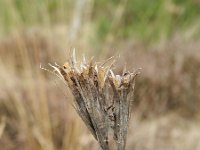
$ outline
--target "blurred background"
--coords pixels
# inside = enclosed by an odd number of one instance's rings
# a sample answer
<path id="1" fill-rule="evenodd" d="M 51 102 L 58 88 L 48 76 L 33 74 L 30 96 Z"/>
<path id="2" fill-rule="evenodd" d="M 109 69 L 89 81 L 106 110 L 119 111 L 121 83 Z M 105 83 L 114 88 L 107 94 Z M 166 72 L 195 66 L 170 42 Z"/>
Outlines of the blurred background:
<path id="1" fill-rule="evenodd" d="M 142 67 L 141 75 L 137 78 L 132 117 L 130 121 L 127 143 L 127 150 L 200 150 L 200 144 L 200 31 L 200 0 L 111 0 L 76 0 L 72 1 L 68 0 L 0 0 L 0 149 L 7 150 L 73 150 L 100 149 L 98 145 L 72 107 L 72 96 L 65 85 L 55 76 L 39 68 L 41 63 L 43 67 L 48 68 L 47 64 L 56 62 L 61 65 L 68 59 L 69 49 L 75 46 L 79 59 L 84 53 L 87 58 L 94 56 L 97 61 L 106 59 L 113 55 L 117 57 L 117 62 L 114 71 L 120 74 L 125 63 L 130 71 Z"/>

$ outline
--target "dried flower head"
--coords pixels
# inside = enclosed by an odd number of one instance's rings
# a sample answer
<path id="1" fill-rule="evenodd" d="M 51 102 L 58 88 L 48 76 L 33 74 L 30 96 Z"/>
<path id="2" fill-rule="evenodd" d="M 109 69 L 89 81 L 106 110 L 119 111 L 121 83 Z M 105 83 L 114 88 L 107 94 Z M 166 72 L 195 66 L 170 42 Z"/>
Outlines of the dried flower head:
<path id="1" fill-rule="evenodd" d="M 132 73 L 124 71 L 122 75 L 115 75 L 111 69 L 113 64 L 112 62 L 106 67 L 107 62 L 112 60 L 113 58 L 108 59 L 108 60 L 101 64 L 99 64 L 93 61 L 93 58 L 88 61 L 86 61 L 85 57 L 81 63 L 77 63 L 75 55 L 75 49 L 71 53 L 70 61 L 65 63 L 63 66 L 55 65 L 50 65 L 54 70 L 57 76 L 63 79 L 68 86 L 72 93 L 74 97 L 74 102 L 75 108 L 77 112 L 100 145 L 103 150 L 109 150 L 108 144 L 110 140 L 108 134 L 109 130 L 112 129 L 114 134 L 113 138 L 116 142 L 118 150 L 123 150 L 125 149 L 128 126 L 133 98 L 134 87 L 135 83 L 135 78 L 138 73 L 136 72 Z"/>

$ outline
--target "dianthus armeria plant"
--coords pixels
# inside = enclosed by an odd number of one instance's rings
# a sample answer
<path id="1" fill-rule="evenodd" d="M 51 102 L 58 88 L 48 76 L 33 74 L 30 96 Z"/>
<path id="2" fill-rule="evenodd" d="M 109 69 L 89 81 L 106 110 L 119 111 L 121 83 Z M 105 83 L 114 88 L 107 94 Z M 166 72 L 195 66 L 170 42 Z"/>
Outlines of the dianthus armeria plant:
<path id="1" fill-rule="evenodd" d="M 98 63 L 91 59 L 88 62 L 84 57 L 82 63 L 77 63 L 75 55 L 75 50 L 70 52 L 70 60 L 62 66 L 56 64 L 54 65 L 48 64 L 54 69 L 53 72 L 63 80 L 67 85 L 71 91 L 74 97 L 74 105 L 77 112 L 94 137 L 99 143 L 103 150 L 109 150 L 109 142 L 112 138 L 116 143 L 117 150 L 125 150 L 126 138 L 131 111 L 134 94 L 135 79 L 138 73 L 138 71 L 131 73 L 124 69 L 122 75 L 115 75 L 112 70 L 113 62 L 111 58 L 102 63 Z M 112 130 L 113 136 L 110 136 L 110 130 Z"/>

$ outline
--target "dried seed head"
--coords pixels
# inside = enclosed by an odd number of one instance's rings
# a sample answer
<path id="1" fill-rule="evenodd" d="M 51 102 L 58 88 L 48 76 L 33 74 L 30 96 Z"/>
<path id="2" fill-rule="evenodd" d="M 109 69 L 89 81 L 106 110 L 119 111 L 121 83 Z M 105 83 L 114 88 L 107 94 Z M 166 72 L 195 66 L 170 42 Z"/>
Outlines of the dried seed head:
<path id="1" fill-rule="evenodd" d="M 112 128 L 114 132 L 114 139 L 119 150 L 124 150 L 125 148 L 127 129 L 128 131 L 128 123 L 131 110 L 131 104 L 133 97 L 134 83 L 137 73 L 131 73 L 127 71 L 125 66 L 122 76 L 118 75 L 115 75 L 111 68 L 115 61 L 114 59 L 109 66 L 104 66 L 114 57 L 112 57 L 100 65 L 94 62 L 93 57 L 88 62 L 83 57 L 83 62 L 78 65 L 76 60 L 75 51 L 74 49 L 71 53 L 70 61 L 65 63 L 62 68 L 56 64 L 54 65 L 56 66 L 50 65 L 58 75 L 65 80 L 72 92 L 74 96 L 74 100 L 75 106 L 77 112 L 100 145 L 103 150 L 109 150 L 108 144 L 109 140 L 108 135 L 109 130 Z"/>

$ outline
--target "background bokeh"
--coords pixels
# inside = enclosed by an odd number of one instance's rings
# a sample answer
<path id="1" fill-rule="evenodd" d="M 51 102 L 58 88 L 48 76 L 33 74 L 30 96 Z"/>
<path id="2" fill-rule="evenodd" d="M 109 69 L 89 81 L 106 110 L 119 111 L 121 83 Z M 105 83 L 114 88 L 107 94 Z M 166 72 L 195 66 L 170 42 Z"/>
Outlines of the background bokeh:
<path id="1" fill-rule="evenodd" d="M 130 71 L 141 67 L 142 71 L 136 82 L 135 98 L 132 117 L 130 123 L 127 141 L 127 150 L 200 150 L 200 144 L 200 39 L 200 0 L 194 0 L 95 0 L 0 0 L 0 149 L 7 150 L 73 150 L 100 149 L 98 145 L 72 107 L 73 97 L 64 84 L 55 76 L 39 68 L 41 63 L 43 67 L 48 68 L 48 62 L 62 64 L 68 59 L 69 50 L 75 46 L 78 58 L 85 54 L 87 58 L 94 56 L 98 62 L 115 55 L 117 62 L 113 71 L 121 73 L 125 63 Z"/>

